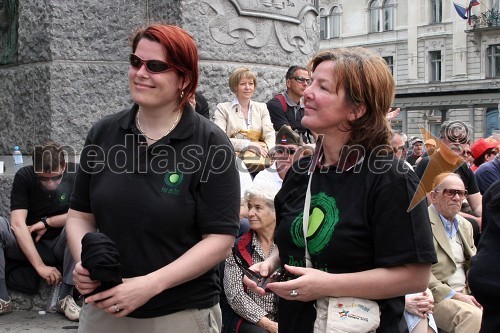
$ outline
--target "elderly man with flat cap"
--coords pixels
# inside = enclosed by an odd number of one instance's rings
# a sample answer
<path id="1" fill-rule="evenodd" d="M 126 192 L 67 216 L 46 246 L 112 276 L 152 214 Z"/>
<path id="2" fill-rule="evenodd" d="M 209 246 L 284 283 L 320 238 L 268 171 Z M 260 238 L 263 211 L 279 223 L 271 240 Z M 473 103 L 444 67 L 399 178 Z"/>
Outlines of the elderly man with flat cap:
<path id="1" fill-rule="evenodd" d="M 265 183 L 266 184 L 271 184 L 279 189 L 281 188 L 283 181 L 287 172 L 295 160 L 309 152 L 312 153 L 312 149 L 307 146 L 303 146 L 303 142 L 301 137 L 297 132 L 292 130 L 289 126 L 283 125 L 276 134 L 276 145 L 274 148 L 273 155 L 274 163 L 269 167 L 263 170 L 257 174 L 253 181 L 254 185 Z"/>

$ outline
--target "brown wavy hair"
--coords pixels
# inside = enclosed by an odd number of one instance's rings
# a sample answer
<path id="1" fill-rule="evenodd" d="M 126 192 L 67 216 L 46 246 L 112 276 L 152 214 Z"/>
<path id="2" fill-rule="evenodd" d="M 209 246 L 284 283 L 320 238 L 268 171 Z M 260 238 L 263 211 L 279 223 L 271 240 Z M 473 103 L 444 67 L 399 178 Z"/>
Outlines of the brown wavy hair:
<path id="1" fill-rule="evenodd" d="M 324 61 L 333 61 L 332 72 L 336 82 L 336 92 L 342 87 L 345 91 L 346 103 L 352 105 L 356 113 L 366 109 L 365 113 L 354 121 L 349 122 L 349 127 L 340 130 L 349 131 L 351 135 L 346 145 L 351 146 L 360 145 L 370 152 L 376 148 L 389 151 L 390 147 L 389 141 L 391 133 L 386 116 L 394 100 L 395 92 L 395 84 L 386 62 L 378 55 L 360 47 L 319 51 L 308 64 L 309 71 L 314 72 L 317 66 Z"/>
<path id="2" fill-rule="evenodd" d="M 153 24 L 147 27 L 138 29 L 133 35 L 131 39 L 132 47 L 132 52 L 135 52 L 139 41 L 144 38 L 160 43 L 163 47 L 168 64 L 173 67 L 177 74 L 184 78 L 189 78 L 189 83 L 184 90 L 184 94 L 180 99 L 179 105 L 181 109 L 186 105 L 196 90 L 199 78 L 198 61 L 198 51 L 193 37 L 187 32 L 181 28 L 173 25 L 159 24 Z"/>

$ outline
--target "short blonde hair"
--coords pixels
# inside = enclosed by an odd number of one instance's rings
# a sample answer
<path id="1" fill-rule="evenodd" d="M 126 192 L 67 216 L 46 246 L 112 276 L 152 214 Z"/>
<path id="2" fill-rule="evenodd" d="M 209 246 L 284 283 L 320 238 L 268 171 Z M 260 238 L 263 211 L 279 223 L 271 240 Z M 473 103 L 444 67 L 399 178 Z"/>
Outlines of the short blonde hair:
<path id="1" fill-rule="evenodd" d="M 254 84 L 255 90 L 257 87 L 257 77 L 255 73 L 248 68 L 244 67 L 239 67 L 232 72 L 229 77 L 229 86 L 232 92 L 236 93 L 238 85 L 241 79 L 246 78 L 252 79 Z"/>

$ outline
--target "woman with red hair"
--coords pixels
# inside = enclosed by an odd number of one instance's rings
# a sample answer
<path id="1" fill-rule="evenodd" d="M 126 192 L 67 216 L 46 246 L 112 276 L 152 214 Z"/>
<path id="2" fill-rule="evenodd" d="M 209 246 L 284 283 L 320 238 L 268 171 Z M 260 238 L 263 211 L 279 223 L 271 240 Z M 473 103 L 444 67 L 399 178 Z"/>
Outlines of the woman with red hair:
<path id="1" fill-rule="evenodd" d="M 188 102 L 194 93 L 198 82 L 198 55 L 194 40 L 187 32 L 176 26 L 156 24 L 136 32 L 132 39 L 132 51 L 130 55 L 129 86 L 134 105 L 130 109 L 105 117 L 91 128 L 81 155 L 80 165 L 68 215 L 68 242 L 77 264 L 74 273 L 76 288 L 85 298 L 79 328 L 79 332 L 219 332 L 222 326 L 216 265 L 228 256 L 239 225 L 239 176 L 234 164 L 234 152 L 226 135 L 215 125 L 195 112 Z M 87 249 L 94 250 L 105 243 L 107 247 L 102 256 L 89 257 Z M 98 230 L 100 234 L 95 239 L 109 238 L 97 244 L 88 244 L 89 239 Z M 114 253 L 113 270 L 102 260 Z"/>

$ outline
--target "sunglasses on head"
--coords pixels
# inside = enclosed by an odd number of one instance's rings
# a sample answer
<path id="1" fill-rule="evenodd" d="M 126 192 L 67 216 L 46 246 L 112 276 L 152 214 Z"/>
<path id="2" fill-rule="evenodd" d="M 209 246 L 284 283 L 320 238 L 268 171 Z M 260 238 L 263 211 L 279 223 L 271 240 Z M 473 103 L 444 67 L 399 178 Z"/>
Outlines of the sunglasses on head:
<path id="1" fill-rule="evenodd" d="M 292 77 L 290 77 L 290 79 L 294 79 L 296 81 L 300 83 L 305 83 L 310 84 L 311 80 L 310 78 L 306 78 L 299 76 L 298 77 L 294 76 Z"/>
<path id="2" fill-rule="evenodd" d="M 160 73 L 168 71 L 172 69 L 170 65 L 168 63 L 158 60 L 144 60 L 142 59 L 138 56 L 132 53 L 131 55 L 130 53 L 130 65 L 134 68 L 138 70 L 142 67 L 143 64 L 145 64 L 146 70 L 151 73 Z"/>
<path id="3" fill-rule="evenodd" d="M 445 189 L 444 189 L 440 191 L 439 190 L 433 191 L 436 192 L 442 192 L 445 197 L 452 198 L 456 196 L 454 195 L 458 195 L 460 199 L 461 199 L 467 196 L 468 195 L 468 191 L 466 190 Z"/>
<path id="4" fill-rule="evenodd" d="M 52 177 L 48 177 L 38 176 L 39 180 L 43 182 L 53 181 L 57 181 L 61 179 L 63 176 L 63 174 L 59 174 L 59 175 Z"/>
<path id="5" fill-rule="evenodd" d="M 257 286 L 263 288 L 267 292 L 271 291 L 266 288 L 267 284 L 273 282 L 280 282 L 288 280 L 291 278 L 291 274 L 282 267 L 279 268 L 268 277 L 263 277 L 258 273 L 251 270 L 247 267 L 243 263 L 240 257 L 235 254 L 235 251 L 233 247 L 232 252 L 233 256 L 236 263 L 243 273 L 246 276 L 257 284 Z"/>

